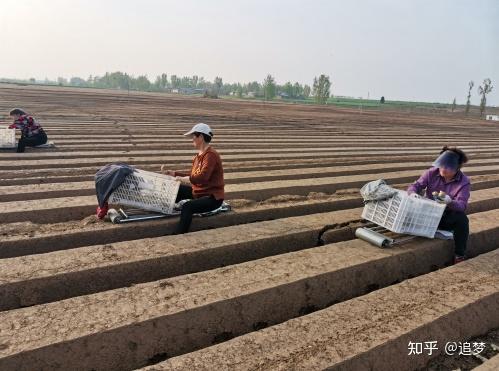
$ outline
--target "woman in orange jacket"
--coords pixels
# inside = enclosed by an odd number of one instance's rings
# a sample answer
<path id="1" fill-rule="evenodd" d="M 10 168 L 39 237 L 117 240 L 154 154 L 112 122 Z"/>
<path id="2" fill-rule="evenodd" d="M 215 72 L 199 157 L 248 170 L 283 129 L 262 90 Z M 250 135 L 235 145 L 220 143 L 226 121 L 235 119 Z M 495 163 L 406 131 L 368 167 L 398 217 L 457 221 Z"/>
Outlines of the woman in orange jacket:
<path id="1" fill-rule="evenodd" d="M 224 198 L 224 176 L 222 162 L 219 154 L 210 145 L 213 135 L 210 127 L 202 122 L 193 127 L 190 131 L 184 134 L 192 139 L 193 146 L 198 150 L 198 154 L 194 157 L 192 167 L 190 171 L 181 171 L 165 170 L 163 165 L 161 170 L 165 174 L 176 177 L 181 183 L 177 197 L 176 202 L 187 199 L 191 200 L 182 205 L 180 220 L 175 232 L 177 234 L 182 234 L 188 232 L 192 219 L 193 214 L 212 211 L 218 208 L 222 205 Z"/>

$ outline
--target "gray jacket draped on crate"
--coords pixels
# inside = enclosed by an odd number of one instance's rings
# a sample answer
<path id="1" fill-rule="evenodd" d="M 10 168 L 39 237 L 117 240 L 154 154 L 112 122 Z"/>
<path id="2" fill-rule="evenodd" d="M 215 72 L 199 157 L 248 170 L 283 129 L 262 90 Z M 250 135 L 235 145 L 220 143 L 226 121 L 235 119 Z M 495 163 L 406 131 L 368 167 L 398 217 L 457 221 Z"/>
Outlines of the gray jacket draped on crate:
<path id="1" fill-rule="evenodd" d="M 127 164 L 123 163 L 117 163 L 115 164 L 108 164 L 101 168 L 95 175 L 95 185 L 97 198 L 99 206 L 102 208 L 109 198 L 114 190 L 120 186 L 129 174 L 133 173 L 134 169 L 133 167 Z"/>

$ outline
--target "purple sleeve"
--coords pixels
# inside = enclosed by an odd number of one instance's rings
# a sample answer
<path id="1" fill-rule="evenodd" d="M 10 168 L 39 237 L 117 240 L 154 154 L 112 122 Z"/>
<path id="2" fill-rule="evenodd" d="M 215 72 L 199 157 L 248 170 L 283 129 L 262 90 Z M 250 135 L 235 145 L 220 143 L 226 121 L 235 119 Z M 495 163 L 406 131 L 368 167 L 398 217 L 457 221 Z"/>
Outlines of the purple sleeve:
<path id="1" fill-rule="evenodd" d="M 423 189 L 427 188 L 429 179 L 429 169 L 422 174 L 418 180 L 408 187 L 408 193 L 417 193 L 419 194 Z"/>
<path id="2" fill-rule="evenodd" d="M 456 195 L 456 197 L 449 203 L 447 207 L 451 210 L 464 212 L 467 206 L 468 201 L 470 196 L 470 191 L 471 185 L 468 183 L 461 187 L 461 188 Z"/>
<path id="3" fill-rule="evenodd" d="M 22 129 L 24 126 L 25 122 L 23 121 L 16 120 L 8 127 L 11 129 Z"/>

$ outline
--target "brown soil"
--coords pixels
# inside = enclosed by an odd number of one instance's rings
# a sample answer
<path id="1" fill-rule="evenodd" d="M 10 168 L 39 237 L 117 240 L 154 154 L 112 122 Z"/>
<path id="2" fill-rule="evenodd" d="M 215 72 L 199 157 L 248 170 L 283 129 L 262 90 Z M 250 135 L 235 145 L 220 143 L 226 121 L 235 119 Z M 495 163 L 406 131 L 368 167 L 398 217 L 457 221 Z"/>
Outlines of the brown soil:
<path id="1" fill-rule="evenodd" d="M 0 369 L 130 369 L 156 363 L 158 369 L 175 365 L 177 369 L 318 369 L 333 366 L 339 369 L 408 370 L 428 366 L 428 358 L 409 363 L 405 357 L 407 337 L 450 336 L 461 341 L 493 330 L 495 317 L 485 315 L 497 306 L 497 254 L 433 273 L 452 261 L 452 242 L 416 240 L 411 246 L 382 250 L 353 239 L 353 231 L 360 225 L 361 201 L 358 190 L 367 181 L 382 178 L 402 190 L 429 166 L 443 144 L 461 146 L 471 158 L 464 171 L 471 175 L 473 191 L 468 210 L 471 223 L 470 256 L 477 256 L 497 247 L 499 196 L 499 126 L 462 114 L 379 109 L 364 111 L 323 106 L 218 99 L 212 100 L 163 94 L 45 87 L 22 87 L 0 84 L 0 112 L 6 112 L 14 106 L 22 106 L 39 119 L 56 147 L 46 150 L 28 148 L 25 154 L 0 149 Z M 195 218 L 188 235 L 171 236 L 177 218 L 118 226 L 95 218 L 96 201 L 92 177 L 100 166 L 110 162 L 126 162 L 148 171 L 157 171 L 163 163 L 173 169 L 188 169 L 195 151 L 182 134 L 200 121 L 210 124 L 216 133 L 213 145 L 222 155 L 226 177 L 226 195 L 235 211 L 208 218 Z"/>
<path id="2" fill-rule="evenodd" d="M 483 359 L 473 355 L 456 355 L 450 356 L 443 354 L 432 361 L 419 371 L 451 371 L 459 369 L 463 371 L 471 371 L 484 363 Z M 499 354 L 499 329 L 495 329 L 486 334 L 468 339 L 465 341 L 473 344 L 474 342 L 481 343 L 485 343 L 485 349 L 478 355 L 488 360 Z"/>

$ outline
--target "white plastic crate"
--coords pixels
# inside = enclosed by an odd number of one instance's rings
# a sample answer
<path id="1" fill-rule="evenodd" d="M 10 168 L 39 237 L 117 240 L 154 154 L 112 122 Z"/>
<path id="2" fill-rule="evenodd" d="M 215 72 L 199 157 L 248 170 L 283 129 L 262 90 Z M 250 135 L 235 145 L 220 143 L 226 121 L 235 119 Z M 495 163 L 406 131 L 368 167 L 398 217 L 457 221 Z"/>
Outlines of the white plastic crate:
<path id="1" fill-rule="evenodd" d="M 145 210 L 169 214 L 173 213 L 174 206 L 180 183 L 169 176 L 141 170 L 136 170 L 126 177 L 124 181 L 111 195 L 109 199 L 110 203 L 139 208 Z"/>
<path id="2" fill-rule="evenodd" d="M 362 215 L 363 218 L 383 227 L 395 233 L 402 233 L 430 238 L 434 238 L 438 226 L 446 206 L 446 205 L 425 198 L 409 196 L 406 191 L 398 191 L 394 196 L 386 200 L 370 202 L 365 205 Z"/>
<path id="3" fill-rule="evenodd" d="M 16 146 L 15 133 L 15 129 L 11 129 L 4 127 L 0 127 L 0 148 L 12 148 Z"/>

